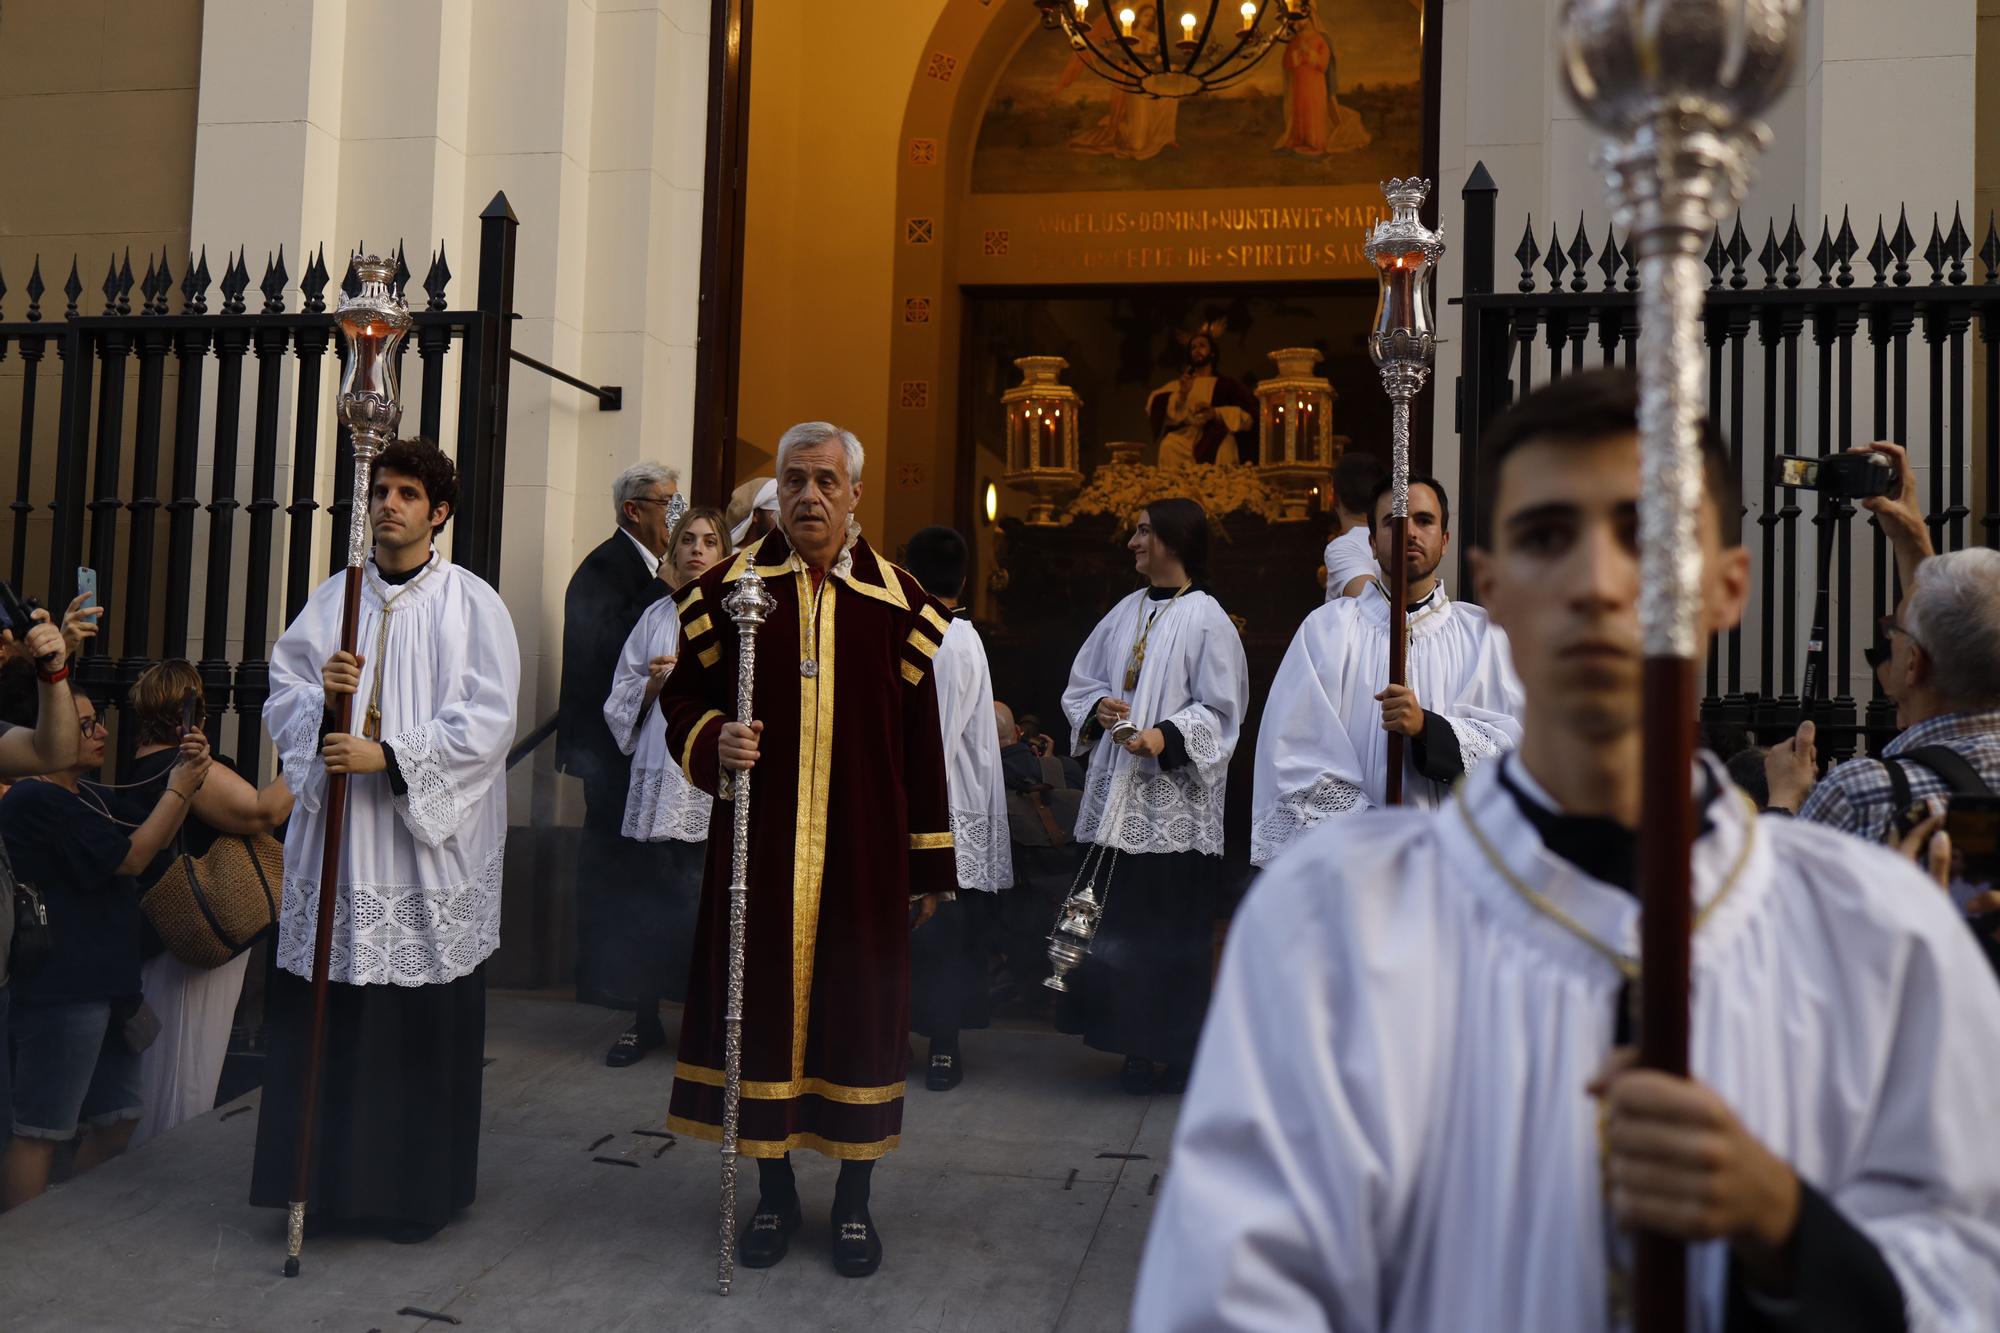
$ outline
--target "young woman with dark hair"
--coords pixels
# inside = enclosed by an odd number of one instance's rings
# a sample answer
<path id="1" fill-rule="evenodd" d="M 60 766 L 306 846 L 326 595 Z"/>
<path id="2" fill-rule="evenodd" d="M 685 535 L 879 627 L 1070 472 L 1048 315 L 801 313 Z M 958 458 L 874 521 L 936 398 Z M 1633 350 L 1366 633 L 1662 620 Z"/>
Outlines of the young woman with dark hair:
<path id="1" fill-rule="evenodd" d="M 1200 585 L 1207 572 L 1208 519 L 1199 505 L 1187 499 L 1163 499 L 1138 512 L 1128 548 L 1145 586 L 1116 604 L 1081 647 L 1063 699 L 1077 756 L 1088 756 L 1089 773 L 1075 833 L 1095 871 L 1106 906 L 1090 955 L 1069 977 L 1070 1000 L 1058 1022 L 1094 1048 L 1126 1056 L 1121 1082 L 1135 1094 L 1183 1087 L 1207 1005 L 1227 768 L 1247 706 L 1247 667 L 1239 634 L 1213 595 Z"/>
<path id="2" fill-rule="evenodd" d="M 250 953 L 246 952 L 218 967 L 199 970 L 164 952 L 146 961 L 141 974 L 143 995 L 161 1023 L 161 1033 L 140 1058 L 144 1112 L 131 1140 L 134 1146 L 212 1109 Z M 195 730 L 209 726 L 199 671 L 185 659 L 169 659 L 143 671 L 129 693 L 123 723 L 135 729 L 137 748 L 121 776 L 121 793 L 128 808 L 150 808 L 173 769 L 182 738 L 185 700 L 193 697 Z M 271 833 L 289 816 L 294 799 L 282 774 L 260 791 L 218 755 L 206 781 L 195 793 L 176 844 L 194 858 L 206 854 L 220 836 Z M 178 848 L 170 845 L 136 876 L 142 898 L 167 871 Z"/>

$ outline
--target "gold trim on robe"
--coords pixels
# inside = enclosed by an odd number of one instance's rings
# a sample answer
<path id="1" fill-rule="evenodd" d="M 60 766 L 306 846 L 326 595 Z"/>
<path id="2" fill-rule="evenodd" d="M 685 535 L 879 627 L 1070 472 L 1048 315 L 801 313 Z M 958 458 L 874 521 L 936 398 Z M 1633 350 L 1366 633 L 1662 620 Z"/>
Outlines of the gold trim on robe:
<path id="1" fill-rule="evenodd" d="M 824 579 L 818 601 L 819 625 L 812 625 L 815 600 L 809 574 L 802 567 L 795 572 L 800 609 L 800 644 L 812 644 L 818 670 L 800 681 L 800 736 L 794 853 L 793 932 L 793 1017 L 791 1071 L 794 1082 L 803 1076 L 819 912 L 827 836 L 827 813 L 832 751 L 835 691 L 835 623 L 839 583 L 830 577 Z"/>
<path id="2" fill-rule="evenodd" d="M 875 1105 L 897 1100 L 905 1095 L 906 1083 L 900 1082 L 880 1087 L 855 1087 L 833 1083 L 814 1077 L 780 1082 L 743 1079 L 740 1084 L 742 1097 L 764 1100 L 785 1100 L 804 1095 L 814 1095 L 832 1101 L 856 1105 Z M 691 1082 L 718 1088 L 726 1086 L 723 1070 L 676 1061 L 675 1076 Z"/>
<path id="3" fill-rule="evenodd" d="M 807 1148 L 839 1160 L 876 1160 L 899 1147 L 900 1134 L 870 1143 L 856 1143 L 828 1140 L 812 1132 L 799 1132 L 781 1141 L 739 1138 L 737 1146 L 739 1154 L 753 1158 L 776 1159 L 795 1149 Z M 670 1132 L 709 1142 L 721 1142 L 720 1126 L 669 1115 L 665 1123 Z"/>
<path id="4" fill-rule="evenodd" d="M 909 838 L 910 850 L 933 850 L 954 848 L 953 834 L 947 831 L 935 833 L 910 833 Z"/>

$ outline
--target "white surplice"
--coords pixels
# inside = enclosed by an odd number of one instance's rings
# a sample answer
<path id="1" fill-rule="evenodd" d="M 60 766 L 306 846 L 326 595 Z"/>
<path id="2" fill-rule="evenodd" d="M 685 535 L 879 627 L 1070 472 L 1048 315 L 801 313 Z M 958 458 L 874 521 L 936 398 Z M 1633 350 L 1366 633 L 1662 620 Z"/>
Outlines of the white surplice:
<path id="1" fill-rule="evenodd" d="M 1191 589 L 1174 600 L 1151 600 L 1144 588 L 1119 601 L 1095 628 L 1077 655 L 1062 703 L 1072 730 L 1072 753 L 1089 757 L 1088 777 L 1075 831 L 1075 840 L 1115 847 L 1127 853 L 1165 853 L 1195 850 L 1214 857 L 1222 854 L 1226 772 L 1248 703 L 1247 665 L 1239 633 L 1212 595 Z M 1189 762 L 1169 771 L 1157 759 L 1135 756 L 1103 734 L 1084 735 L 1099 700 L 1106 697 L 1129 703 L 1131 722 L 1142 730 L 1171 722 L 1183 737 Z M 1135 691 L 1123 687 L 1135 643 L 1156 611 Z"/>
<path id="2" fill-rule="evenodd" d="M 712 798 L 687 781 L 678 759 L 667 752 L 664 715 L 656 705 L 640 717 L 652 658 L 677 654 L 681 637 L 676 598 L 659 598 L 643 613 L 624 643 L 603 710 L 608 729 L 622 751 L 632 758 L 628 795 L 621 832 L 622 836 L 642 842 L 678 841 L 703 842 L 708 836 Z"/>
<path id="3" fill-rule="evenodd" d="M 1266 864 L 1304 830 L 1329 817 L 1382 805 L 1386 798 L 1388 735 L 1381 725 L 1381 704 L 1374 698 L 1388 684 L 1389 601 L 1378 583 L 1356 597 L 1339 599 L 1311 611 L 1293 638 L 1266 699 L 1253 773 L 1252 863 Z M 1406 677 L 1420 704 L 1449 723 L 1467 772 L 1519 743 L 1523 696 L 1504 635 L 1477 606 L 1452 602 L 1439 586 L 1420 610 L 1410 614 Z M 1415 768 L 1413 744 L 1405 743 L 1404 804 L 1432 808 L 1449 795 L 1448 785 L 1426 777 Z"/>
<path id="4" fill-rule="evenodd" d="M 1011 888 L 1013 881 L 1011 849 L 997 727 L 989 665 L 982 642 L 972 623 L 954 616 L 933 659 L 946 763 L 951 823 L 959 888 L 991 892 Z"/>
<path id="5" fill-rule="evenodd" d="M 1234 922 L 1140 1275 L 1133 1327 L 1157 1333 L 1202 1329 L 1416 1333 L 1479 1329 L 1590 1333 L 1606 1328 L 1611 1244 L 1599 1165 L 1597 1106 L 1584 1089 L 1611 1049 L 1621 975 L 1607 959 L 1537 909 L 1499 873 L 1470 830 L 1475 825 L 1502 863 L 1602 941 L 1636 954 L 1637 900 L 1551 854 L 1498 777 L 1498 763 L 1470 776 L 1461 799 L 1436 815 L 1381 811 L 1309 834 L 1265 873 Z M 1992 1132 L 2000 1094 L 2000 994 L 1963 920 L 1911 864 L 1883 849 L 1796 821 L 1756 818 L 1732 795 L 1717 798 L 1693 858 L 1697 903 L 1720 902 L 1693 940 L 1691 1065 L 1752 1133 L 1872 1239 L 1899 1280 L 1912 1329 L 1969 1333 L 2000 1327 L 2000 1159 Z M 1717 1242 L 1692 1247 L 1692 1328 L 1719 1329 L 1728 1255 Z M 1506 759 L 1510 780 L 1540 799 L 1517 759 Z"/>
<path id="6" fill-rule="evenodd" d="M 364 662 L 353 711 L 356 735 L 380 674 L 381 737 L 395 755 L 408 792 L 394 797 L 386 773 L 355 776 L 349 780 L 340 891 L 333 924 L 330 979 L 343 984 L 445 984 L 469 973 L 498 946 L 506 814 L 504 764 L 514 732 L 520 670 L 518 642 L 505 604 L 485 580 L 434 555 L 427 571 L 405 585 L 384 584 L 371 561 L 364 570 L 357 643 Z M 344 574 L 324 581 L 273 648 L 264 718 L 296 800 L 286 839 L 285 882 L 276 956 L 279 967 L 302 977 L 311 976 L 328 776 L 319 749 L 327 709 L 320 672 L 339 647 Z M 385 603 L 390 604 L 386 645 L 379 638 Z"/>

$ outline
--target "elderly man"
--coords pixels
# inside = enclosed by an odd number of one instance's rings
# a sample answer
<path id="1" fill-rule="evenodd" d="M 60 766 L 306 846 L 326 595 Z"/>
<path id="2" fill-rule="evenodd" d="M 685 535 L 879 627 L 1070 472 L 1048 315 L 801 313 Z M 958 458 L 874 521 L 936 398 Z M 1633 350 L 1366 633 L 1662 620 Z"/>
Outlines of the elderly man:
<path id="1" fill-rule="evenodd" d="M 720 795 L 724 771 L 752 780 L 748 910 L 742 1009 L 742 1092 L 739 1151 L 758 1160 L 761 1198 L 738 1249 L 745 1267 L 769 1267 L 782 1259 L 802 1216 L 788 1150 L 806 1146 L 842 1161 L 832 1212 L 833 1266 L 844 1276 L 867 1276 L 878 1267 L 883 1249 L 867 1208 L 872 1163 L 897 1145 L 902 1116 L 909 1009 L 909 929 L 928 918 L 956 880 L 934 662 L 949 621 L 914 578 L 876 555 L 851 517 L 860 493 L 864 450 L 851 433 L 817 421 L 788 429 L 777 448 L 780 529 L 681 590 L 682 655 L 661 696 L 669 746 L 696 787 Z M 668 1125 L 677 1132 L 717 1140 L 721 1121 L 731 839 L 716 835 L 710 843 Z M 734 722 L 740 635 L 724 606 L 734 584 L 754 567 L 777 604 L 758 632 L 754 724 Z"/>
<path id="2" fill-rule="evenodd" d="M 630 859 L 635 845 L 620 837 L 632 761 L 609 733 L 602 709 L 622 646 L 645 608 L 669 592 L 661 567 L 679 483 L 675 469 L 643 460 L 618 473 L 611 487 L 616 530 L 585 557 L 567 585 L 557 741 L 557 770 L 583 780 L 585 799 L 584 833 L 577 864 L 578 998 L 616 1008 L 632 1009 L 636 997 L 617 994 L 607 962 L 623 924 L 602 891 L 647 863 Z M 611 1060 L 642 1053 L 665 1042 L 658 1025 L 637 1024 L 612 1048 Z"/>

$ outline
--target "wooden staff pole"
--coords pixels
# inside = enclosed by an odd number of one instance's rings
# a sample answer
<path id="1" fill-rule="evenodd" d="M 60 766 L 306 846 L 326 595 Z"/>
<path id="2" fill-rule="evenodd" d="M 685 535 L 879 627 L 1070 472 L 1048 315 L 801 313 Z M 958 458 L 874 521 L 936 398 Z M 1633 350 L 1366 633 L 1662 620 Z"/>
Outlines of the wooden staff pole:
<path id="1" fill-rule="evenodd" d="M 363 570 L 369 547 L 369 502 L 374 458 L 393 436 L 401 415 L 397 386 L 397 351 L 411 324 L 406 302 L 392 288 L 397 266 L 393 259 L 357 256 L 350 267 L 360 289 L 343 299 L 337 318 L 347 351 L 338 409 L 353 441 L 353 478 L 339 650 L 353 656 L 357 648 Z M 311 1009 L 288 1206 L 286 1277 L 299 1275 L 310 1187 L 319 1090 L 323 1072 L 329 996 L 331 937 L 338 899 L 348 790 L 347 774 L 328 774 L 324 805 L 323 839 L 314 940 Z M 333 697 L 333 735 L 352 731 L 354 695 L 344 692 Z"/>

